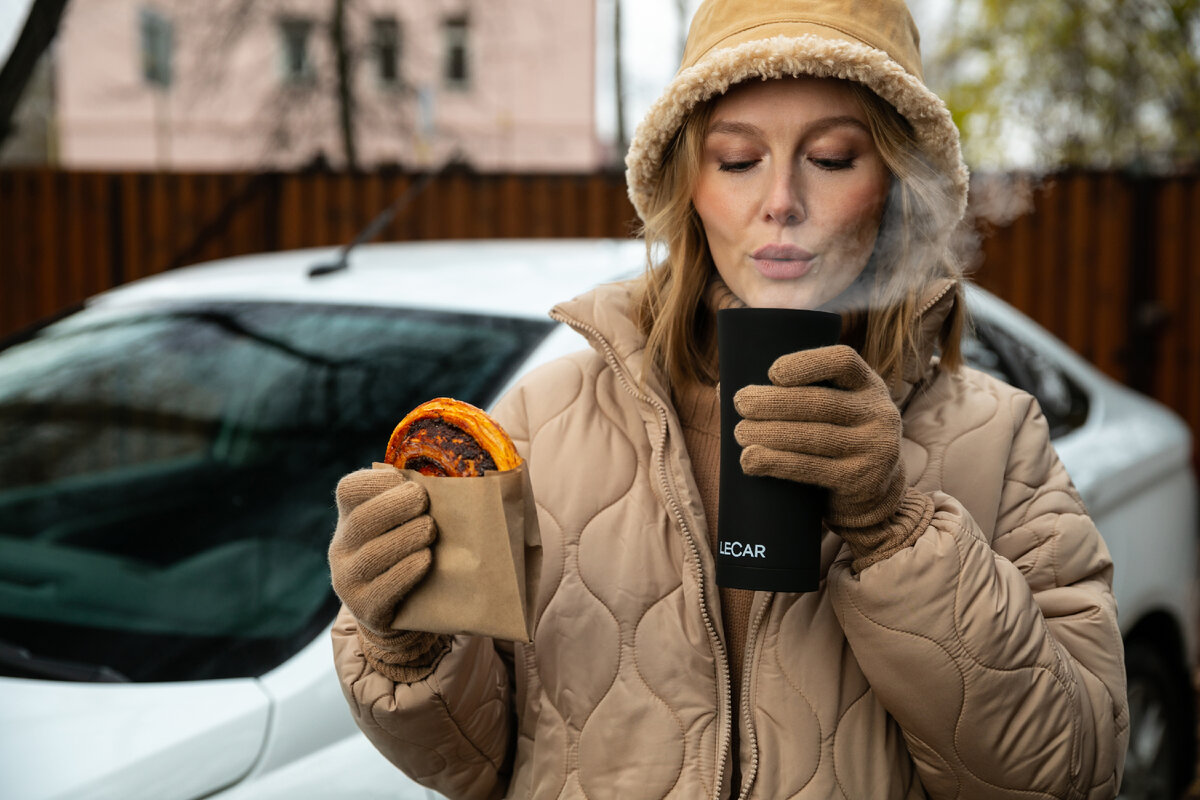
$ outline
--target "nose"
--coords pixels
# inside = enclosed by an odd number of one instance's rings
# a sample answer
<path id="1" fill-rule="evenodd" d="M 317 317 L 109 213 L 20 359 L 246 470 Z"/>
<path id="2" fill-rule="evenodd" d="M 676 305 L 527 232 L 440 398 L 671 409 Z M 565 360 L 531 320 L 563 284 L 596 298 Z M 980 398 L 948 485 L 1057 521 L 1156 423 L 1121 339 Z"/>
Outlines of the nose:
<path id="1" fill-rule="evenodd" d="M 799 177 L 790 165 L 781 164 L 772 172 L 764 207 L 765 216 L 770 220 L 784 226 L 797 225 L 806 218 L 806 214 Z"/>

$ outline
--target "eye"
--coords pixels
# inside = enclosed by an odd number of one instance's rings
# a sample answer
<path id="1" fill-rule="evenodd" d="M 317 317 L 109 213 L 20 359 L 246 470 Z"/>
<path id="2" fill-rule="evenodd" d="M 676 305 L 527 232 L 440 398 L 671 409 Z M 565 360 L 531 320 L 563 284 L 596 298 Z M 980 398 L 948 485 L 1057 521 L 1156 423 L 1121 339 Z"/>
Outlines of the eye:
<path id="1" fill-rule="evenodd" d="M 811 157 L 810 162 L 820 169 L 827 171 L 836 171 L 850 169 L 854 167 L 854 158 L 827 158 Z"/>
<path id="2" fill-rule="evenodd" d="M 758 159 L 752 159 L 750 160 L 741 160 L 727 161 L 723 160 L 719 162 L 719 171 L 738 173 L 747 171 L 758 163 Z"/>

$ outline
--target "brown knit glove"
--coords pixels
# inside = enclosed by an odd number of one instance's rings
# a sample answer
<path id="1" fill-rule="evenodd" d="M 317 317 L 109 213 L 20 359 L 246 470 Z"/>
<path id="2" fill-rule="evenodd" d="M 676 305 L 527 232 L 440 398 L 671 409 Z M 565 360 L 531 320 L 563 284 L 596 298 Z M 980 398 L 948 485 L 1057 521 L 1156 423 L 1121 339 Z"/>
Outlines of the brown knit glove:
<path id="1" fill-rule="evenodd" d="M 926 495 L 907 489 L 900 455 L 901 419 L 884 382 L 854 350 L 844 344 L 787 354 L 776 360 L 768 373 L 773 385 L 746 386 L 734 396 L 735 407 L 743 419 L 735 429 L 736 439 L 743 448 L 740 464 L 747 475 L 771 476 L 824 487 L 830 491 L 826 522 L 847 542 L 855 558 L 853 567 L 856 572 L 915 542 L 932 516 L 932 502 Z"/>
<path id="2" fill-rule="evenodd" d="M 328 553 L 334 591 L 358 621 L 359 640 L 367 661 L 375 670 L 394 681 L 408 683 L 427 677 L 449 646 L 449 638 L 430 633 L 392 630 L 391 624 L 404 597 L 428 573 L 432 560 L 431 545 L 436 537 L 436 526 L 427 512 L 429 498 L 424 488 L 389 465 L 378 465 L 373 469 L 361 469 L 342 478 L 336 490 L 339 519 Z"/>

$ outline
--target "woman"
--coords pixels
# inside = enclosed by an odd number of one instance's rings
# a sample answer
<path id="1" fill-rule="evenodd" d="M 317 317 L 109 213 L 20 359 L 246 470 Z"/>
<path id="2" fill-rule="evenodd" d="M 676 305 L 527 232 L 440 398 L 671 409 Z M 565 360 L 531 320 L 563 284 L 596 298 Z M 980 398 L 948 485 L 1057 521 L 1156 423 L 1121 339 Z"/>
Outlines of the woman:
<path id="1" fill-rule="evenodd" d="M 436 564 L 436 528 L 421 490 L 392 469 L 361 470 L 338 484 L 339 525 L 329 552 L 335 588 L 346 604 L 333 632 L 338 669 L 357 723 L 380 750 L 412 777 L 453 797 L 1112 797 L 1119 785 L 1128 721 L 1109 556 L 1049 442 L 1047 426 L 1031 397 L 961 365 L 962 283 L 949 241 L 965 205 L 966 176 L 948 111 L 921 83 L 916 32 L 902 0 L 709 0 L 696 12 L 682 69 L 641 124 L 627 159 L 630 194 L 644 223 L 648 252 L 670 253 L 638 282 L 607 286 L 557 307 L 551 316 L 579 330 L 593 350 L 542 367 L 502 400 L 495 412 L 528 462 L 545 548 L 532 645 L 390 630 L 406 592 Z M 738 305 L 834 309 L 846 320 L 842 345 L 782 356 L 771 369 L 772 386 L 748 386 L 736 395 L 743 471 L 828 487 L 819 590 L 798 594 L 719 589 L 713 580 L 718 471 L 715 310 Z"/>

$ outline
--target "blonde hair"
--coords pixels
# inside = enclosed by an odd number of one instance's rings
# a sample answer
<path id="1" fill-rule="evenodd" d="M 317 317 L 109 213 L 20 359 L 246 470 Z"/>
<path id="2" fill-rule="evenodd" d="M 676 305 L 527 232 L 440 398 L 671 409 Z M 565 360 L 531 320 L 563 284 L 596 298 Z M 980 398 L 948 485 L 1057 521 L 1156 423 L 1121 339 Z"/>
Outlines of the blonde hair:
<path id="1" fill-rule="evenodd" d="M 933 168 L 917 146 L 911 125 L 891 105 L 860 84 L 848 82 L 866 117 L 871 134 L 892 179 L 875 247 L 866 267 L 849 291 L 865 297 L 864 307 L 843 310 L 844 340 L 853 344 L 870 366 L 892 386 L 904 377 L 908 363 L 922 348 L 918 326 L 923 310 L 918 306 L 934 282 L 947 277 L 959 281 L 951 291 L 961 295 L 962 271 L 949 243 L 959 218 L 952 181 Z M 647 339 L 647 355 L 669 382 L 676 385 L 696 380 L 711 383 L 717 380 L 715 334 L 712 316 L 701 308 L 705 289 L 715 272 L 702 224 L 691 200 L 715 99 L 696 105 L 666 149 L 658 178 L 644 217 L 642 232 L 646 244 L 647 271 L 635 296 L 634 318 Z M 936 335 L 943 368 L 956 369 L 961 362 L 960 339 L 965 320 L 962 302 L 958 302 Z M 654 253 L 666 249 L 663 261 L 654 264 Z"/>

